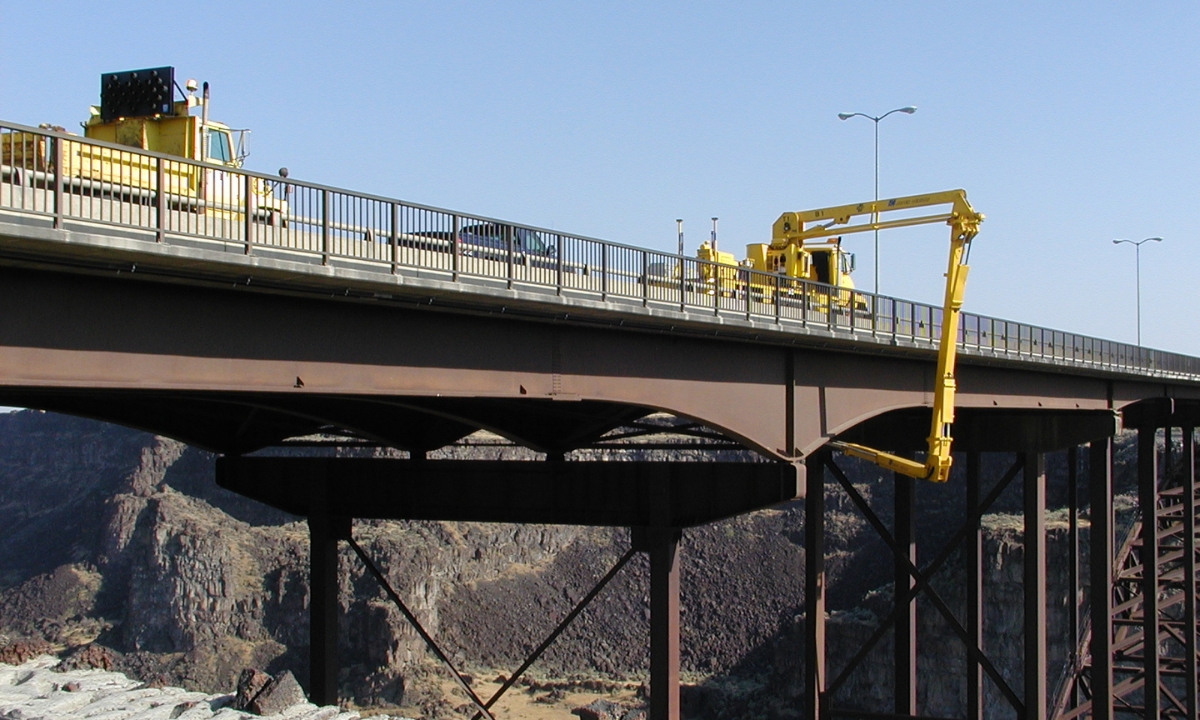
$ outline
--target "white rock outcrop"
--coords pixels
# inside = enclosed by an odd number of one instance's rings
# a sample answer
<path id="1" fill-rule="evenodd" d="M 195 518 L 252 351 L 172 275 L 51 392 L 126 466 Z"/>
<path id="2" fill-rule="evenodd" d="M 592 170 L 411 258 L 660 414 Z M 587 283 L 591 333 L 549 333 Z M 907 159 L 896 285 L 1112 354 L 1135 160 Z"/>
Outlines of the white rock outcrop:
<path id="1" fill-rule="evenodd" d="M 50 656 L 40 656 L 20 665 L 0 664 L 0 720 L 248 720 L 258 717 L 232 708 L 233 694 L 210 695 L 171 687 L 151 688 L 120 673 L 94 670 L 55 671 L 60 659 Z M 333 706 L 320 707 L 303 701 L 272 717 L 282 720 L 358 720 L 359 715 Z"/>

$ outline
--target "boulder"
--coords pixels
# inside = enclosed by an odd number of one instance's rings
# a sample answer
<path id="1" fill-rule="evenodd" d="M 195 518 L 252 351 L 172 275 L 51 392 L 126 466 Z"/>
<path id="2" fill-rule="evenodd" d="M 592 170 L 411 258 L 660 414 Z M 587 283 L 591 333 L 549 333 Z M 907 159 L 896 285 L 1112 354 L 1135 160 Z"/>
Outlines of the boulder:
<path id="1" fill-rule="evenodd" d="M 279 714 L 296 705 L 307 702 L 306 696 L 291 671 L 286 671 L 266 685 L 251 702 L 248 707 L 249 711 L 262 716 Z"/>
<path id="2" fill-rule="evenodd" d="M 55 669 L 60 672 L 94 669 L 108 671 L 116 669 L 118 656 L 115 652 L 104 646 L 96 644 L 90 644 L 75 649 L 65 656 L 62 661 Z"/>
<path id="3" fill-rule="evenodd" d="M 274 679 L 271 675 L 253 668 L 246 668 L 239 675 L 233 706 L 236 710 L 248 710 L 251 704 L 258 696 Z"/>
<path id="4" fill-rule="evenodd" d="M 598 699 L 587 705 L 573 709 L 571 713 L 584 720 L 623 720 L 629 709 L 614 702 Z"/>

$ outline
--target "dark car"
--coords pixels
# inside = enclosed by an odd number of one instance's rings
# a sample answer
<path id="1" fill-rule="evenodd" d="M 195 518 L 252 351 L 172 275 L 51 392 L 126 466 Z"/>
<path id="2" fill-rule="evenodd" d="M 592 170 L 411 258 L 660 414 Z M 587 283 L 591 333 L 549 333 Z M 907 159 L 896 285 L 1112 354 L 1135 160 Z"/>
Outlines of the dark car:
<path id="1" fill-rule="evenodd" d="M 541 233 L 524 228 L 500 225 L 493 223 L 483 223 L 463 227 L 459 232 L 460 251 L 464 254 L 495 260 L 507 260 L 508 244 L 508 236 L 511 236 L 513 257 L 518 262 L 524 262 L 525 257 L 554 258 L 557 253 L 556 248 L 546 242 Z"/>

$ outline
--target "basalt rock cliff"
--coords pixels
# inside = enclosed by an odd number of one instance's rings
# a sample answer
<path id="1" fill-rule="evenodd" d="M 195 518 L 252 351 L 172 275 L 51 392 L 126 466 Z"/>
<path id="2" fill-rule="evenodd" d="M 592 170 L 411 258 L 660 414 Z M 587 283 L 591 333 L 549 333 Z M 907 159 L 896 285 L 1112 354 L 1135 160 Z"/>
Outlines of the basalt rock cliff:
<path id="1" fill-rule="evenodd" d="M 212 456 L 171 440 L 96 422 L 25 410 L 0 417 L 0 641 L 43 640 L 63 652 L 93 644 L 111 649 L 117 668 L 149 682 L 208 692 L 228 691 L 246 666 L 307 678 L 307 528 L 302 521 L 216 487 Z M 460 666 L 474 673 L 510 672 L 629 547 L 625 529 L 420 522 L 356 522 L 354 534 L 421 622 Z M 684 706 L 693 717 L 793 717 L 802 685 L 804 516 L 800 505 L 788 505 L 685 531 L 682 547 Z M 361 706 L 405 706 L 429 717 L 455 717 L 460 702 L 446 695 L 420 639 L 349 551 L 343 554 L 341 575 L 341 694 Z M 637 556 L 533 667 L 535 677 L 639 683 L 646 677 L 648 568 Z M 889 608 L 889 553 L 841 492 L 830 487 L 827 543 L 832 666 L 843 663 Z M 988 648 L 1011 684 L 1020 688 L 1020 519 L 1004 516 L 1019 506 L 1019 479 L 1001 499 L 988 523 Z M 963 650 L 931 607 L 920 606 L 922 644 L 945 651 L 922 667 L 922 713 L 945 716 L 960 714 L 965 698 L 954 671 L 964 663 Z M 945 486 L 919 487 L 920 541 L 933 552 L 950 537 L 962 515 L 961 478 Z M 890 702 L 887 641 L 848 682 L 844 694 L 863 709 L 885 709 Z M 1051 589 L 1053 598 L 1051 659 L 1061 661 L 1069 651 L 1061 616 L 1067 602 L 1061 524 L 1051 523 Z M 852 479 L 889 523 L 890 480 L 869 467 L 850 465 Z M 961 565 L 953 562 L 935 585 L 956 612 L 964 605 Z M 526 457 L 521 448 L 454 448 L 444 454 Z M 1006 458 L 995 457 L 987 473 L 998 478 Z M 1051 472 L 1061 474 L 1061 459 L 1052 457 Z"/>

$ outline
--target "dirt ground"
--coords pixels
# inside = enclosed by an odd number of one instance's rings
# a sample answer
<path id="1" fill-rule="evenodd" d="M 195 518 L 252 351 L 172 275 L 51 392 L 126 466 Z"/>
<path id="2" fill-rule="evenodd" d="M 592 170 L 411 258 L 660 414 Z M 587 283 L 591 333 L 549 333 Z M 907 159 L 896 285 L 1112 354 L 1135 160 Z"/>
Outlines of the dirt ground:
<path id="1" fill-rule="evenodd" d="M 575 720 L 572 710 L 602 699 L 631 709 L 645 707 L 645 700 L 639 696 L 639 683 L 571 679 L 545 680 L 523 678 L 519 683 L 510 688 L 491 710 L 496 720 Z M 432 684 L 450 706 L 444 707 L 440 717 L 472 717 L 474 708 L 466 695 L 452 679 L 443 675 Z M 393 708 L 374 708 L 360 712 L 365 717 L 378 713 L 413 718 L 430 718 L 432 708 L 427 705 Z M 479 674 L 492 679 L 472 678 L 470 684 L 473 691 L 486 703 L 501 686 L 500 677 L 495 674 Z"/>

